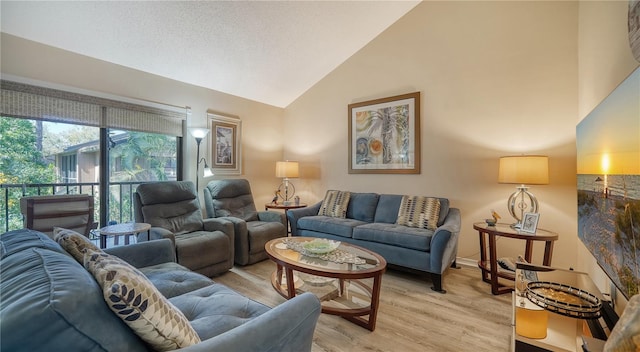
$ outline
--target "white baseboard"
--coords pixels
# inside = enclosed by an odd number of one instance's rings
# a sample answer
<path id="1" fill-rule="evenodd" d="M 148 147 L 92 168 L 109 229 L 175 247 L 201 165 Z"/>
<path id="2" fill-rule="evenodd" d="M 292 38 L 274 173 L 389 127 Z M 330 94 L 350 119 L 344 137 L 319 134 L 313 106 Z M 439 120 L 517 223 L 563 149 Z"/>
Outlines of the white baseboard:
<path id="1" fill-rule="evenodd" d="M 456 257 L 456 263 L 459 265 L 463 265 L 473 267 L 477 267 L 478 263 L 478 261 L 473 259 L 467 258 L 462 258 L 458 257 L 457 259 Z"/>

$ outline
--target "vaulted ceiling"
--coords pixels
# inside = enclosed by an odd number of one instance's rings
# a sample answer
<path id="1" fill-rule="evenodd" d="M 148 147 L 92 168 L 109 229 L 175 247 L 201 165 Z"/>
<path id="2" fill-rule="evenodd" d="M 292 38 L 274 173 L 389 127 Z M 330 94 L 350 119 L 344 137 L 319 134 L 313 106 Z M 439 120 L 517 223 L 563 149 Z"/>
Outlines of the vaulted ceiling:
<path id="1" fill-rule="evenodd" d="M 3 1 L 1 5 L 1 30 L 6 33 L 83 55 L 180 81 L 280 107 L 285 107 L 413 8 L 420 1 L 67 1 Z"/>

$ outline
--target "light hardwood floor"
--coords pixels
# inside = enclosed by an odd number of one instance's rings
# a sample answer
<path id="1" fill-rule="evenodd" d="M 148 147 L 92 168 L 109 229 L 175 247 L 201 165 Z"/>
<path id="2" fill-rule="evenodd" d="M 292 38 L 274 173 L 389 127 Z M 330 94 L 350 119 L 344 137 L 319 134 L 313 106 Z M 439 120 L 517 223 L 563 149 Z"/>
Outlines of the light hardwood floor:
<path id="1" fill-rule="evenodd" d="M 436 293 L 430 289 L 431 283 L 428 278 L 391 269 L 384 274 L 376 330 L 371 332 L 336 316 L 321 314 L 315 332 L 312 352 L 337 351 L 457 351 L 489 351 L 493 352 L 510 351 L 511 325 L 510 295 L 493 296 L 487 283 L 481 282 L 479 269 L 462 265 L 460 269 L 448 269 L 443 280 L 447 294 Z M 272 261 L 266 260 L 253 265 L 242 267 L 236 266 L 229 272 L 214 279 L 255 300 L 270 306 L 277 305 L 285 301 L 270 285 L 270 276 L 276 266 Z"/>

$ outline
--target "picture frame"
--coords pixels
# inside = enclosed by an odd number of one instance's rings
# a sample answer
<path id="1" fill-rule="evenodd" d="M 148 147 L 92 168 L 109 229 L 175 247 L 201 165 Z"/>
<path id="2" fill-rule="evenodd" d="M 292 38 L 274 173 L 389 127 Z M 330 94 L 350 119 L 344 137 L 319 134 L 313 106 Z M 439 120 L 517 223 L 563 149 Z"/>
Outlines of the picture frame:
<path id="1" fill-rule="evenodd" d="M 348 174 L 420 174 L 420 91 L 406 94 L 356 103 L 348 104 L 348 151 L 349 155 Z"/>
<path id="2" fill-rule="evenodd" d="M 238 117 L 226 116 L 212 113 L 208 113 L 208 127 L 211 131 L 210 146 L 211 165 L 210 166 L 214 174 L 219 175 L 241 175 L 242 171 L 241 146 L 241 131 L 242 125 L 241 121 Z"/>
<path id="3" fill-rule="evenodd" d="M 539 217 L 539 213 L 524 213 L 522 223 L 521 232 L 536 234 Z"/>

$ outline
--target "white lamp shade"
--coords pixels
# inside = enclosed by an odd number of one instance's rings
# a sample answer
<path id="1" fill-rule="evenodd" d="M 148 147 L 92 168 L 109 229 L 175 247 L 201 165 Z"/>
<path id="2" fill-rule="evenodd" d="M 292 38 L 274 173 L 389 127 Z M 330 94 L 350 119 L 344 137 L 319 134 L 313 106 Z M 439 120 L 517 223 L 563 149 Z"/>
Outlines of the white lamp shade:
<path id="1" fill-rule="evenodd" d="M 190 128 L 189 131 L 191 135 L 195 138 L 197 138 L 202 139 L 206 137 L 209 132 L 209 129 L 205 128 Z"/>
<path id="2" fill-rule="evenodd" d="M 521 184 L 538 185 L 549 184 L 548 160 L 547 156 L 530 156 L 508 156 L 500 158 L 498 181 L 500 183 Z"/>
<path id="3" fill-rule="evenodd" d="M 295 161 L 277 161 L 276 164 L 276 177 L 283 178 L 295 178 L 299 177 L 299 163 Z"/>
<path id="4" fill-rule="evenodd" d="M 203 171 L 203 177 L 205 177 L 205 178 L 214 176 L 214 174 L 211 168 L 209 167 L 205 167 Z"/>

